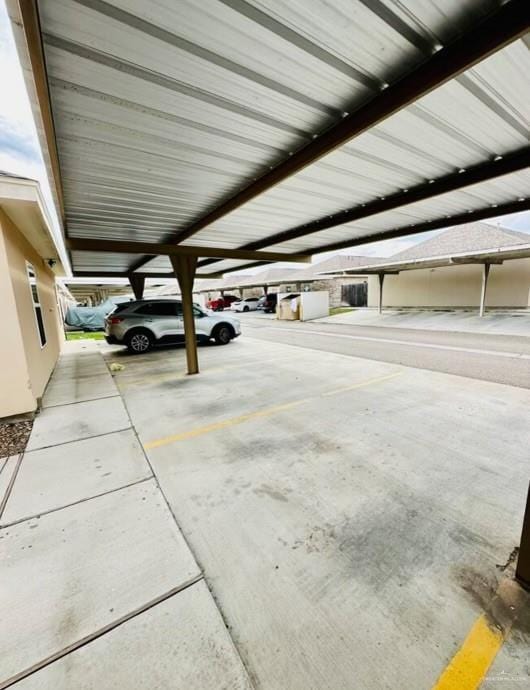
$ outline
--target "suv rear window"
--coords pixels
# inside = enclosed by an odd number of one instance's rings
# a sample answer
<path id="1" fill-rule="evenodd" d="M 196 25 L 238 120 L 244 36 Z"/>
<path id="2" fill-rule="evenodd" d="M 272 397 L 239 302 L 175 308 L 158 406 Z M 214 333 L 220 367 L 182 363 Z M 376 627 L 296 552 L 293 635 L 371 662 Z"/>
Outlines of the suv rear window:
<path id="1" fill-rule="evenodd" d="M 115 308 L 112 313 L 116 314 L 128 308 L 130 304 L 130 302 L 124 302 L 117 304 Z"/>
<path id="2" fill-rule="evenodd" d="M 180 305 L 175 302 L 169 302 L 149 303 L 150 302 L 144 304 L 135 310 L 135 314 L 140 314 L 156 316 L 176 316 L 178 312 L 180 315 Z"/>

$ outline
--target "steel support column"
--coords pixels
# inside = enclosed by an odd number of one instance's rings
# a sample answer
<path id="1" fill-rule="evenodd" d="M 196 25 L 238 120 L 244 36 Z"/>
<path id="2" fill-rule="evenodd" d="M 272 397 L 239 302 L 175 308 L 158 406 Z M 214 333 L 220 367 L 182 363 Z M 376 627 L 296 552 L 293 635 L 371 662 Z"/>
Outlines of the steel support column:
<path id="1" fill-rule="evenodd" d="M 483 264 L 482 281 L 481 293 L 480 304 L 479 316 L 484 317 L 487 286 L 490 268 L 490 264 L 486 262 Z"/>
<path id="2" fill-rule="evenodd" d="M 529 486 L 525 512 L 523 520 L 523 524 L 518 557 L 515 575 L 516 578 L 525 588 L 530 590 L 530 484 Z"/>
<path id="3" fill-rule="evenodd" d="M 128 277 L 130 284 L 136 299 L 140 301 L 143 297 L 145 284 L 145 274 L 132 273 Z"/>
<path id="4" fill-rule="evenodd" d="M 197 257 L 185 256 L 169 256 L 181 290 L 182 307 L 183 315 L 188 374 L 195 374 L 199 373 L 198 359 L 193 306 L 193 286 L 197 261 Z"/>
<path id="5" fill-rule="evenodd" d="M 385 275 L 385 273 L 378 273 L 379 296 L 378 305 L 378 313 L 382 315 L 383 303 L 383 287 Z"/>

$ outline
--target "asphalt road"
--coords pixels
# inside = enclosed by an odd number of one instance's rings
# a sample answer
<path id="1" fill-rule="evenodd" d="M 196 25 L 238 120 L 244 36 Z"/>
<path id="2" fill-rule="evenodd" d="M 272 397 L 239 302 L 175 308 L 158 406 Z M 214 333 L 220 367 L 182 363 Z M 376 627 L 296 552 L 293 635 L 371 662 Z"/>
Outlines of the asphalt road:
<path id="1" fill-rule="evenodd" d="M 321 323 L 306 323 L 270 320 L 263 316 L 243 314 L 241 318 L 244 336 L 363 358 L 388 362 L 526 388 L 530 388 L 530 338 L 519 336 L 507 336 L 397 328 L 383 328 Z"/>

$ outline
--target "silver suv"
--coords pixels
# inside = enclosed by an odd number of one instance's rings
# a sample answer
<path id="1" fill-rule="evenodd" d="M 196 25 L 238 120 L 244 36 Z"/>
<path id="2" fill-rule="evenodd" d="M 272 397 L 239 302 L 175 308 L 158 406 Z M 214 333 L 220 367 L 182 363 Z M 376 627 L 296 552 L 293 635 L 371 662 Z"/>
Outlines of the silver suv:
<path id="1" fill-rule="evenodd" d="M 119 304 L 113 312 L 105 318 L 105 338 L 109 344 L 124 344 L 133 354 L 140 354 L 149 351 L 155 344 L 176 343 L 184 342 L 184 327 L 181 302 L 173 298 L 133 301 Z M 218 344 L 223 345 L 227 344 L 241 333 L 239 320 L 231 316 L 210 314 L 194 304 L 195 328 L 198 342 L 206 342 L 212 339 Z"/>

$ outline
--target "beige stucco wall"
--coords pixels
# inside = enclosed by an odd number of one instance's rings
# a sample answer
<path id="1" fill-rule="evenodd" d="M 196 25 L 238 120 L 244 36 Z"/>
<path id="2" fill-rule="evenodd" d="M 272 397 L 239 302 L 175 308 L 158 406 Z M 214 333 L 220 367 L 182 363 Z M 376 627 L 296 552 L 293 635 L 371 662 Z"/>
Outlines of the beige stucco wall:
<path id="1" fill-rule="evenodd" d="M 0 271 L 2 278 L 0 285 L 0 294 L 4 332 L 11 333 L 0 349 L 2 377 L 2 393 L 0 405 L 0 417 L 18 414 L 34 410 L 43 393 L 59 354 L 61 342 L 64 338 L 56 301 L 54 276 L 42 259 L 0 208 Z M 47 340 L 45 346 L 41 347 L 26 268 L 26 261 L 32 264 L 35 271 L 43 321 Z"/>
<path id="2" fill-rule="evenodd" d="M 397 275 L 386 275 L 384 280 L 383 307 L 478 307 L 481 298 L 482 265 L 464 265 L 438 268 L 404 271 Z M 507 261 L 501 265 L 491 265 L 486 300 L 486 307 L 506 307 L 517 308 L 530 306 L 530 259 Z M 368 305 L 375 308 L 378 304 L 378 276 L 369 276 Z"/>
<path id="3" fill-rule="evenodd" d="M 10 274 L 7 268 L 7 260 L 4 237 L 0 227 L 0 303 L 3 326 L 0 341 L 0 418 L 12 415 L 22 411 L 27 411 L 34 409 L 35 401 L 32 393 L 25 353 Z"/>

